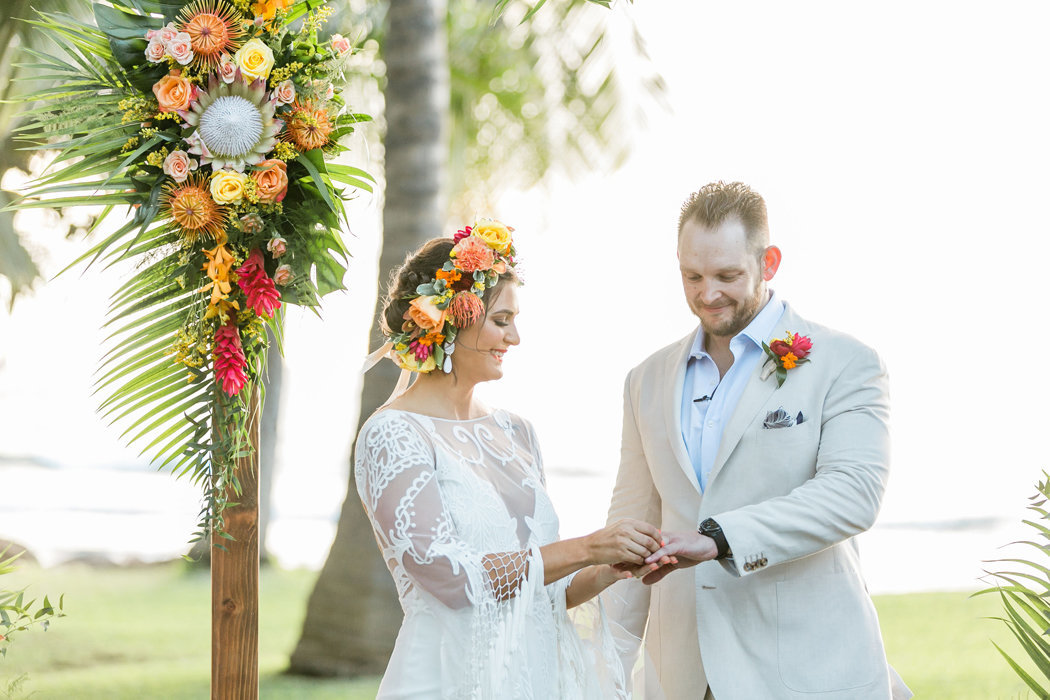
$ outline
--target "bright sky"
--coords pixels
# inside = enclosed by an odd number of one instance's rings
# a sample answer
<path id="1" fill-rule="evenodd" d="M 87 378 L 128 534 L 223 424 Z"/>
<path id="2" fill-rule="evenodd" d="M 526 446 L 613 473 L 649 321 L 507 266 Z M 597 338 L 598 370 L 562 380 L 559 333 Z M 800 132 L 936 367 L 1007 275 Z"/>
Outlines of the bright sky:
<path id="1" fill-rule="evenodd" d="M 745 180 L 767 198 L 774 242 L 784 251 L 784 263 L 772 286 L 804 316 L 853 334 L 878 349 L 890 369 L 893 407 L 894 469 L 881 520 L 899 522 L 1018 516 L 1046 462 L 1040 426 L 1045 419 L 1047 331 L 1038 307 L 1050 242 L 1044 204 L 1050 183 L 1046 86 L 1050 49 L 1044 37 L 1050 9 L 1044 2 L 983 3 L 963 2 L 808 3 L 660 1 L 621 7 L 609 17 L 614 26 L 628 13 L 637 20 L 657 68 L 667 78 L 674 114 L 657 116 L 637 137 L 636 153 L 621 171 L 571 181 L 554 175 L 546 188 L 506 195 L 495 215 L 512 224 L 528 280 L 521 294 L 521 345 L 507 356 L 505 380 L 483 388 L 487 400 L 530 417 L 539 430 L 549 468 L 573 468 L 600 473 L 608 484 L 617 466 L 622 385 L 626 372 L 653 351 L 691 331 L 695 323 L 681 296 L 674 249 L 677 210 L 687 194 L 713 179 Z M 58 278 L 0 320 L 0 453 L 33 454 L 84 467 L 135 460 L 94 414 L 90 388 L 107 296 L 120 280 L 96 270 Z M 375 277 L 375 206 L 360 202 L 349 294 L 328 299 L 324 325 L 308 314 L 290 313 L 284 420 L 278 455 L 278 512 L 325 516 L 336 511 L 343 495 Z M 83 242 L 61 243 L 59 234 L 34 224 L 31 236 L 52 274 L 83 250 Z M 609 494 L 595 493 L 592 504 L 565 489 L 561 509 L 582 509 L 595 529 Z"/>

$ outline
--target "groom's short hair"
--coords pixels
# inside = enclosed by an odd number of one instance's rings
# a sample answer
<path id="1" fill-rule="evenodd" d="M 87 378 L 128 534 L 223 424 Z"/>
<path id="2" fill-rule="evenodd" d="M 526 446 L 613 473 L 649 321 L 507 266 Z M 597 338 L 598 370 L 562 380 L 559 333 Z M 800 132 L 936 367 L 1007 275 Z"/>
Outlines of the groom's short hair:
<path id="1" fill-rule="evenodd" d="M 715 228 L 731 217 L 736 217 L 741 221 L 747 234 L 748 245 L 752 253 L 759 255 L 769 246 L 769 231 L 766 205 L 764 199 L 745 183 L 717 181 L 706 185 L 689 196 L 682 206 L 678 224 L 678 232 L 680 237 L 683 226 L 690 221 L 694 221 L 707 228 Z"/>

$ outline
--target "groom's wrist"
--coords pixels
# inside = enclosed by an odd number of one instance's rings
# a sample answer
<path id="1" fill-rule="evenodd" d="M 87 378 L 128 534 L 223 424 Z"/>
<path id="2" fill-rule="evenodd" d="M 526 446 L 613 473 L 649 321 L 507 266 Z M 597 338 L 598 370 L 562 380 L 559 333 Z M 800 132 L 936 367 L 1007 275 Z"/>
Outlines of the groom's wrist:
<path id="1" fill-rule="evenodd" d="M 712 539 L 715 543 L 717 549 L 716 560 L 724 559 L 731 554 L 727 540 L 721 527 L 715 520 L 707 517 L 700 525 L 698 529 L 699 533 Z"/>

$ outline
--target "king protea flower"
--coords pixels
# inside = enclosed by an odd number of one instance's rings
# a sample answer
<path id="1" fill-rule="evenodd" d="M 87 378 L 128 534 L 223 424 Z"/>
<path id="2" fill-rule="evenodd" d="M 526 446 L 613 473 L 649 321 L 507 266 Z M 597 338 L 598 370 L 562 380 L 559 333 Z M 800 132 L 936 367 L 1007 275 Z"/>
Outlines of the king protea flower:
<path id="1" fill-rule="evenodd" d="M 243 265 L 235 271 L 237 276 L 237 282 L 246 295 L 248 307 L 252 308 L 257 315 L 272 318 L 275 311 L 281 306 L 280 295 L 273 281 L 265 272 L 263 256 L 259 249 L 254 249 L 248 256 Z"/>
<path id="2" fill-rule="evenodd" d="M 190 175 L 185 182 L 166 185 L 161 199 L 163 206 L 185 240 L 190 243 L 195 243 L 200 236 L 205 235 L 216 238 L 223 233 L 226 208 L 216 203 L 210 194 L 206 177 L 198 175 Z"/>
<path id="3" fill-rule="evenodd" d="M 239 331 L 236 325 L 230 323 L 219 326 L 216 332 L 213 354 L 216 381 L 227 395 L 233 396 L 241 392 L 247 381 L 247 376 L 246 372 L 247 362 L 242 346 Z"/>
<path id="4" fill-rule="evenodd" d="M 222 0 L 195 0 L 181 10 L 179 16 L 179 28 L 189 35 L 195 64 L 204 66 L 211 70 L 216 66 L 224 53 L 233 53 L 238 47 L 244 33 L 233 9 Z"/>
<path id="5" fill-rule="evenodd" d="M 249 166 L 261 162 L 277 143 L 277 135 L 285 124 L 274 117 L 277 100 L 267 97 L 265 80 L 259 79 L 247 84 L 238 79 L 229 84 L 224 83 L 216 74 L 212 73 L 206 90 L 201 91 L 189 110 L 179 112 L 188 125 L 197 128 L 186 140 L 189 145 L 188 152 L 200 156 L 200 165 L 210 164 L 215 172 L 227 167 L 242 173 Z"/>

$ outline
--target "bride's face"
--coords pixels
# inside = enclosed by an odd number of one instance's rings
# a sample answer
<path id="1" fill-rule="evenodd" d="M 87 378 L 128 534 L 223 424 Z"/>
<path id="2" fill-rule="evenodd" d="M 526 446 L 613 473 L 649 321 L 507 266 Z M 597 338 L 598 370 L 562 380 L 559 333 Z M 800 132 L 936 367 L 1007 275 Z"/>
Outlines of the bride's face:
<path id="1" fill-rule="evenodd" d="M 455 351 L 452 356 L 457 378 L 474 383 L 498 379 L 503 376 L 502 361 L 507 350 L 520 342 L 515 322 L 518 312 L 517 283 L 509 282 L 501 287 L 498 294 L 488 299 L 487 312 L 484 318 L 470 327 L 459 332 L 455 341 Z"/>

